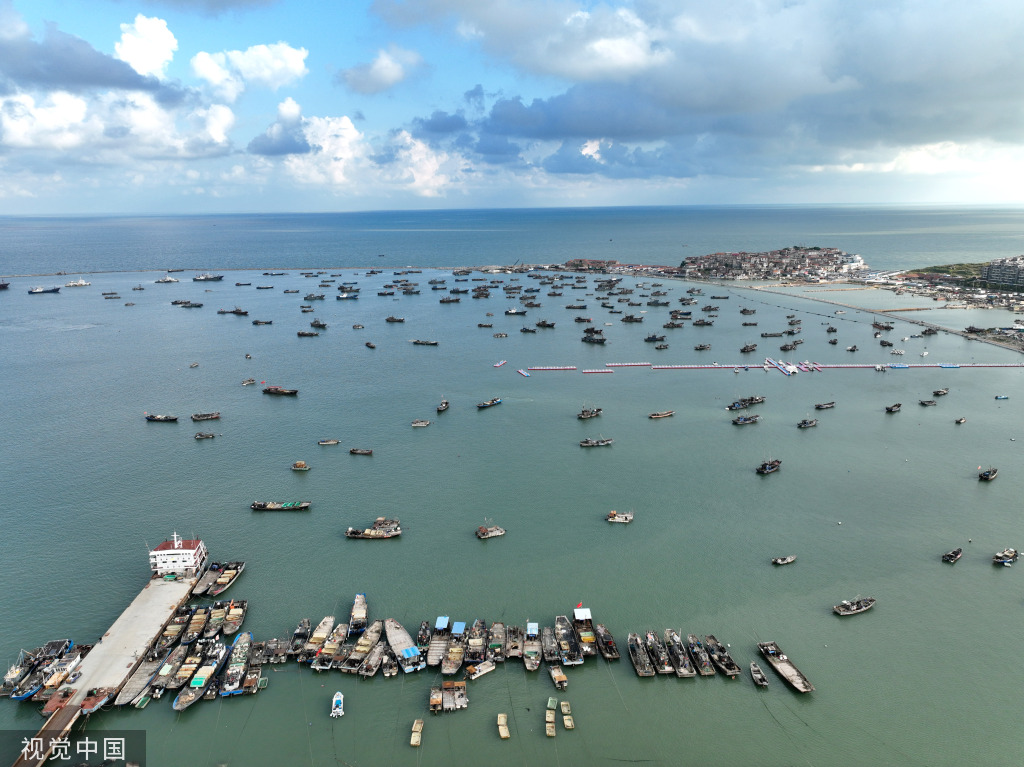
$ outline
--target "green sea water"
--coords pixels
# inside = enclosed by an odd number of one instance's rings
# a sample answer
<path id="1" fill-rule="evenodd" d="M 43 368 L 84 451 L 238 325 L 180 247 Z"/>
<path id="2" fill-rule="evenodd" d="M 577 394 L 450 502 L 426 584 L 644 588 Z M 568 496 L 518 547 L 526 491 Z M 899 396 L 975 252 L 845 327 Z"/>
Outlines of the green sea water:
<path id="1" fill-rule="evenodd" d="M 87 732 L 146 730 L 148 766 L 460 764 L 916 765 L 1003 764 L 1017 744 L 1018 637 L 1024 624 L 1018 568 L 993 568 L 993 552 L 1023 543 L 1018 513 L 1022 446 L 1020 368 L 831 369 L 789 377 L 760 368 L 764 356 L 824 363 L 1019 363 L 1020 354 L 949 334 L 899 341 L 921 329 L 901 320 L 887 336 L 907 353 L 896 359 L 872 337 L 870 311 L 834 315 L 833 299 L 874 309 L 929 307 L 905 316 L 951 326 L 1011 324 L 1009 313 L 931 309 L 930 302 L 880 291 L 763 293 L 732 285 L 704 289 L 720 307 L 713 327 L 660 330 L 669 309 L 643 306 L 645 323 L 629 326 L 599 307 L 597 297 L 568 289 L 522 319 L 502 314 L 515 303 L 501 297 L 442 306 L 425 282 L 451 272 L 423 270 L 420 296 L 378 297 L 392 270 L 371 277 L 363 270 L 331 270 L 363 288 L 360 300 L 313 302 L 313 315 L 298 309 L 317 281 L 237 271 L 220 283 L 153 284 L 153 273 L 94 274 L 91 287 L 32 297 L 19 285 L 3 297 L 5 441 L 0 447 L 4 487 L 1 651 L 9 663 L 19 651 L 60 636 L 95 642 L 146 582 L 148 549 L 174 533 L 204 538 L 215 559 L 243 559 L 248 568 L 229 594 L 251 602 L 245 625 L 259 639 L 288 636 L 300 618 L 347 617 L 354 593 L 366 593 L 371 618 L 397 617 L 410 631 L 437 616 L 547 625 L 582 601 L 624 646 L 631 630 L 716 634 L 746 669 L 759 641 L 776 640 L 817 687 L 810 695 L 797 695 L 769 670 L 770 688 L 758 691 L 748 679 L 638 679 L 628 661 L 593 660 L 567 671 L 576 729 L 545 738 L 542 709 L 554 689 L 547 675 L 510 662 L 470 685 L 468 710 L 431 718 L 426 706 L 435 671 L 371 681 L 284 664 L 264 667 L 270 686 L 256 696 L 202 702 L 179 716 L 164 699 L 143 710 L 105 711 L 84 724 Z M 385 542 L 347 540 L 342 534 L 379 516 L 399 516 L 404 535 Z M 0 729 L 29 730 L 42 724 L 33 704 L 0 701 Z M 767 396 L 757 426 L 734 427 L 724 406 L 753 393 Z M 670 364 L 718 361 L 716 370 L 615 369 L 613 374 L 583 374 L 613 361 Z M 788 355 L 759 332 L 783 330 L 791 313 L 802 320 L 804 344 Z M 253 500 L 312 500 L 305 514 L 253 513 Z M 830 606 L 859 594 L 879 599 L 865 615 L 838 619 Z M 576 314 L 591 316 L 610 339 L 604 347 L 581 344 Z M 248 379 L 300 389 L 296 399 L 264 396 Z M 509 532 L 482 542 L 472 532 L 489 519 Z M 635 511 L 632 525 L 610 525 L 602 520 L 610 509 Z M 330 325 L 318 338 L 296 338 L 315 315 Z M 769 456 L 783 460 L 780 472 L 763 478 L 752 470 Z M 614 438 L 612 447 L 586 450 L 577 445 L 585 436 Z M 346 716 L 329 718 L 331 695 L 345 692 Z M 426 718 L 421 749 L 408 746 L 415 718 Z M 966 552 L 955 568 L 939 562 L 939 555 L 960 545 Z M 146 423 L 143 412 L 176 413 L 178 424 Z M 192 425 L 189 413 L 221 410 L 220 421 Z M 916 404 L 940 386 L 951 390 L 934 408 Z M 603 416 L 584 422 L 574 417 L 583 405 L 603 407 Z M 499 741 L 495 718 L 508 713 L 512 739 Z M 518 332 L 543 317 L 557 322 L 554 331 Z M 660 352 L 642 338 L 657 329 L 671 346 Z M 999 466 L 998 481 L 978 483 L 977 468 Z M 664 280 L 673 305 L 689 284 Z M 770 557 L 797 554 L 795 565 L 773 569 Z M 204 302 L 198 311 L 169 305 L 178 297 Z M 502 405 L 479 411 L 475 403 L 496 396 Z M 193 440 L 198 427 L 219 434 L 214 440 Z M 349 455 L 349 447 L 373 447 L 373 457 Z M 668 408 L 675 417 L 651 421 L 646 414 Z M 515 371 L 570 364 L 576 371 Z M 828 323 L 837 326 L 839 345 L 828 346 Z M 815 429 L 795 428 L 804 417 L 820 418 Z M 216 315 L 239 304 L 250 316 Z M 306 460 L 312 471 L 290 472 L 294 460 Z M 757 354 L 740 355 L 744 343 L 758 343 Z M 585 300 L 586 312 L 562 308 Z"/>

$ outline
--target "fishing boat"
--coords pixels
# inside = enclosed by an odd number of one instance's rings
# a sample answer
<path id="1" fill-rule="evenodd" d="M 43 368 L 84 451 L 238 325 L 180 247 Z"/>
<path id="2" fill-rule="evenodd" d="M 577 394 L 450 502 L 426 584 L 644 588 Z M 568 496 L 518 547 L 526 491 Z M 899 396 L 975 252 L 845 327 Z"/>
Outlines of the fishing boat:
<path id="1" fill-rule="evenodd" d="M 949 388 L 942 388 L 933 391 L 933 396 L 943 396 L 949 394 Z"/>
<path id="2" fill-rule="evenodd" d="M 178 642 L 190 622 L 192 614 L 195 608 L 186 606 L 184 607 L 179 607 L 170 621 L 164 628 L 159 639 L 157 640 L 156 649 L 157 651 L 168 649 Z"/>
<path id="3" fill-rule="evenodd" d="M 654 631 L 648 631 L 645 636 L 644 641 L 644 645 L 652 665 L 657 674 L 670 674 L 674 673 L 674 668 L 669 657 L 668 652 L 664 644 Z"/>
<path id="4" fill-rule="evenodd" d="M 317 445 L 325 446 L 338 445 L 341 440 L 335 439 L 322 439 L 318 441 Z"/>
<path id="5" fill-rule="evenodd" d="M 38 287 L 33 287 L 28 290 L 28 294 L 32 295 L 35 294 L 52 294 L 59 293 L 60 287 L 58 286 L 46 288 L 40 286 Z"/>
<path id="6" fill-rule="evenodd" d="M 387 649 L 387 645 L 386 640 L 380 639 L 371 649 L 357 670 L 358 674 L 366 679 L 372 678 L 382 666 Z M 379 621 L 374 622 L 379 624 Z"/>
<path id="7" fill-rule="evenodd" d="M 490 526 L 479 526 L 475 532 L 476 536 L 480 539 L 484 539 L 501 536 L 505 535 L 506 531 L 504 528 L 494 525 Z"/>
<path id="8" fill-rule="evenodd" d="M 192 643 L 202 637 L 204 633 L 211 614 L 211 608 L 207 607 L 198 607 L 192 614 L 189 623 L 182 634 L 181 639 L 181 643 L 185 645 Z"/>
<path id="9" fill-rule="evenodd" d="M 561 666 L 554 664 L 548 666 L 549 674 L 556 689 L 561 690 L 567 689 L 568 683 L 568 679 L 564 673 Z"/>
<path id="10" fill-rule="evenodd" d="M 697 674 L 687 652 L 686 647 L 678 633 L 672 629 L 664 629 L 664 644 L 672 667 L 679 678 L 694 678 Z"/>
<path id="11" fill-rule="evenodd" d="M 804 419 L 797 423 L 798 428 L 809 428 L 817 426 L 819 420 L 815 419 Z"/>
<path id="12" fill-rule="evenodd" d="M 577 415 L 578 419 L 584 420 L 599 416 L 603 413 L 603 408 L 590 408 L 584 407 Z"/>
<path id="13" fill-rule="evenodd" d="M 444 412 L 449 408 L 450 404 L 447 399 L 442 399 L 440 403 L 435 410 L 439 413 Z"/>
<path id="14" fill-rule="evenodd" d="M 901 403 L 896 403 L 885 407 L 885 411 L 888 413 L 895 413 L 900 411 L 901 407 Z"/>
<path id="15" fill-rule="evenodd" d="M 325 642 L 332 632 L 335 621 L 335 616 L 329 615 L 324 617 L 318 625 L 313 630 L 300 649 L 297 659 L 300 662 L 310 662 L 319 652 Z"/>
<path id="16" fill-rule="evenodd" d="M 369 528 L 360 529 L 349 527 L 344 534 L 349 538 L 366 539 L 383 539 L 396 537 L 401 535 L 402 531 L 399 520 L 382 517 L 378 517 Z"/>
<path id="17" fill-rule="evenodd" d="M 638 676 L 643 677 L 651 677 L 655 676 L 655 670 L 651 662 L 643 642 L 637 633 L 633 632 L 628 634 L 627 640 L 628 652 L 635 669 Z"/>
<path id="18" fill-rule="evenodd" d="M 874 606 L 876 599 L 872 598 L 862 598 L 858 597 L 853 600 L 844 600 L 833 607 L 833 611 L 838 615 L 845 616 L 862 613 L 868 610 Z"/>
<path id="19" fill-rule="evenodd" d="M 290 389 L 279 386 L 269 386 L 263 389 L 264 394 L 279 396 L 296 396 L 299 390 L 295 389 Z"/>
<path id="20" fill-rule="evenodd" d="M 582 647 L 576 632 L 567 616 L 561 615 L 555 618 L 554 634 L 558 647 L 559 658 L 564 665 L 575 665 L 582 664 L 584 659 Z"/>
<path id="21" fill-rule="evenodd" d="M 554 662 L 558 660 L 559 647 L 555 637 L 554 629 L 550 626 L 546 626 L 542 628 L 541 637 L 541 641 L 542 657 L 545 662 Z"/>
<path id="22" fill-rule="evenodd" d="M 966 418 L 965 417 L 961 417 L 957 419 L 955 419 L 954 423 L 958 424 L 962 424 L 966 422 Z"/>
<path id="23" fill-rule="evenodd" d="M 574 609 L 572 626 L 576 634 L 582 658 L 596 656 L 598 651 L 595 630 L 590 609 L 580 606 Z"/>
<path id="24" fill-rule="evenodd" d="M 962 557 L 963 549 L 959 547 L 941 556 L 943 562 L 954 564 Z"/>
<path id="25" fill-rule="evenodd" d="M 311 622 L 309 618 L 304 618 L 299 621 L 290 641 L 288 652 L 289 655 L 298 655 L 307 641 L 310 634 L 311 626 Z"/>
<path id="26" fill-rule="evenodd" d="M 341 691 L 337 691 L 334 695 L 332 701 L 332 705 L 330 715 L 333 719 L 344 715 L 344 696 Z"/>
<path id="27" fill-rule="evenodd" d="M 193 277 L 193 282 L 218 281 L 223 280 L 223 275 L 217 275 L 210 273 L 203 273 Z"/>
<path id="28" fill-rule="evenodd" d="M 756 686 L 761 687 L 768 687 L 768 681 L 767 677 L 756 662 L 750 662 L 750 672 L 752 679 Z"/>
<path id="29" fill-rule="evenodd" d="M 620 654 L 613 636 L 603 624 L 596 624 L 595 629 L 596 641 L 598 650 L 602 656 L 607 660 L 620 659 Z"/>
<path id="30" fill-rule="evenodd" d="M 251 509 L 257 511 L 292 511 L 305 510 L 309 509 L 311 505 L 311 501 L 287 502 L 276 502 L 254 501 L 250 506 Z"/>
<path id="31" fill-rule="evenodd" d="M 523 646 L 524 636 L 522 627 L 515 625 L 508 625 L 506 628 L 505 658 L 521 658 L 523 655 Z"/>
<path id="32" fill-rule="evenodd" d="M 1005 395 L 996 395 L 995 398 L 997 400 L 1007 400 L 1009 396 Z"/>
<path id="33" fill-rule="evenodd" d="M 375 344 L 371 342 L 366 342 L 365 345 L 368 348 L 373 349 L 377 348 Z"/>
<path id="34" fill-rule="evenodd" d="M 668 410 L 666 411 L 659 411 L 651 413 L 648 416 L 649 419 L 657 419 L 669 417 L 675 414 L 675 410 Z"/>
<path id="35" fill-rule="evenodd" d="M 220 643 L 215 643 L 208 648 L 202 663 L 189 682 L 187 687 L 180 692 L 173 703 L 174 710 L 179 712 L 183 711 L 202 697 L 228 658 L 229 651 L 228 647 Z"/>
<path id="36" fill-rule="evenodd" d="M 757 414 L 752 414 L 748 415 L 741 415 L 731 420 L 734 425 L 748 425 L 757 423 L 761 418 L 761 416 Z"/>
<path id="37" fill-rule="evenodd" d="M 820 403 L 815 404 L 815 409 L 820 410 L 827 409 L 831 409 L 835 407 L 835 401 Z"/>
<path id="38" fill-rule="evenodd" d="M 478 403 L 477 406 L 480 409 L 488 408 L 501 403 L 502 399 L 500 397 L 494 398 L 483 402 Z"/>
<path id="39" fill-rule="evenodd" d="M 585 438 L 578 443 L 582 447 L 607 446 L 612 444 L 614 440 L 610 438 L 601 438 L 597 439 L 589 438 Z"/>
<path id="40" fill-rule="evenodd" d="M 232 645 L 223 681 L 218 694 L 225 697 L 241 694 L 249 665 L 249 655 L 253 640 L 252 632 L 241 632 L 235 639 Z"/>
<path id="41" fill-rule="evenodd" d="M 538 670 L 543 656 L 543 649 L 539 631 L 539 624 L 535 622 L 527 622 L 524 638 L 522 655 L 526 671 L 534 671 Z"/>
<path id="42" fill-rule="evenodd" d="M 178 418 L 179 417 L 171 415 L 149 414 L 145 414 L 145 420 L 151 422 L 177 422 Z"/>
<path id="43" fill-rule="evenodd" d="M 937 401 L 933 399 L 929 400 L 919 400 L 919 404 L 922 406 L 937 406 Z"/>
<path id="44" fill-rule="evenodd" d="M 489 633 L 485 622 L 481 619 L 475 620 L 470 629 L 467 637 L 465 653 L 465 661 L 469 663 L 478 663 L 486 659 L 489 637 Z"/>
<path id="45" fill-rule="evenodd" d="M 317 671 L 328 670 L 332 667 L 336 656 L 348 635 L 348 623 L 339 622 L 334 627 L 329 635 L 317 651 L 310 664 L 312 669 Z"/>
<path id="46" fill-rule="evenodd" d="M 465 656 L 467 639 L 465 622 L 454 622 L 452 626 L 449 638 L 441 664 L 441 674 L 446 675 L 455 674 L 461 666 Z"/>
<path id="47" fill-rule="evenodd" d="M 435 667 L 440 664 L 445 654 L 450 635 L 451 622 L 448 616 L 439 616 L 436 620 L 433 631 L 429 635 L 429 643 L 426 648 L 426 658 L 428 666 Z"/>
<path id="48" fill-rule="evenodd" d="M 388 316 L 385 320 L 385 322 L 390 323 L 404 323 L 406 318 L 402 317 Z"/>
<path id="49" fill-rule="evenodd" d="M 1019 558 L 1019 551 L 1013 548 L 1007 548 L 1002 551 L 996 553 L 993 557 L 993 564 L 1006 566 L 1008 567 Z"/>
<path id="50" fill-rule="evenodd" d="M 416 419 L 411 422 L 411 426 L 422 428 L 430 425 L 431 421 L 423 419 Z"/>
<path id="51" fill-rule="evenodd" d="M 384 628 L 388 643 L 395 656 L 399 668 L 405 673 L 409 673 L 421 670 L 426 667 L 426 659 L 412 639 L 407 630 L 396 620 L 389 618 L 384 621 Z"/>
<path id="52" fill-rule="evenodd" d="M 363 448 L 351 448 L 349 452 L 353 455 L 363 455 L 372 456 L 374 450 Z"/>
<path id="53" fill-rule="evenodd" d="M 770 561 L 774 565 L 786 565 L 791 563 L 796 560 L 796 555 L 790 555 L 782 557 L 774 558 Z"/>
<path id="54" fill-rule="evenodd" d="M 979 480 L 984 481 L 989 481 L 993 480 L 997 477 L 998 473 L 998 469 L 994 467 L 991 467 L 988 469 L 980 472 L 978 476 Z"/>
<path id="55" fill-rule="evenodd" d="M 759 642 L 757 648 L 780 676 L 798 692 L 807 693 L 815 689 L 811 683 L 782 650 L 776 642 Z"/>
<path id="56" fill-rule="evenodd" d="M 383 620 L 374 620 L 366 629 L 359 638 L 352 650 L 339 667 L 343 673 L 359 673 L 370 670 L 368 666 L 364 669 L 363 665 L 379 642 L 383 631 Z M 379 669 L 379 659 L 377 663 Z"/>
<path id="57" fill-rule="evenodd" d="M 704 645 L 696 635 L 692 634 L 687 634 L 686 646 L 695 668 L 698 673 L 703 676 L 710 676 L 716 674 L 715 669 L 708 652 Z"/>
<path id="58" fill-rule="evenodd" d="M 191 415 L 191 420 L 195 422 L 200 421 L 215 420 L 220 418 L 220 412 L 210 412 L 208 413 L 195 413 Z"/>
<path id="59" fill-rule="evenodd" d="M 772 459 L 774 460 L 769 460 L 762 463 L 755 469 L 756 473 L 763 475 L 773 473 L 779 470 L 781 463 L 781 459 Z"/>
<path id="60" fill-rule="evenodd" d="M 229 562 L 224 566 L 216 580 L 209 588 L 206 593 L 211 598 L 216 596 L 222 593 L 233 584 L 245 569 L 245 562 Z"/>
<path id="61" fill-rule="evenodd" d="M 634 511 L 618 512 L 615 510 L 611 510 L 605 517 L 606 521 L 613 523 L 618 523 L 627 524 L 633 521 L 634 515 Z"/>
<path id="62" fill-rule="evenodd" d="M 738 676 L 741 672 L 741 668 L 735 662 L 725 645 L 718 641 L 714 635 L 705 635 L 705 644 L 712 661 L 724 675 L 732 677 Z"/>
<path id="63" fill-rule="evenodd" d="M 204 432 L 198 432 L 194 435 L 194 439 L 199 440 L 208 439 L 212 439 L 216 437 L 216 434 L 212 433 Z"/>
<path id="64" fill-rule="evenodd" d="M 348 632 L 348 636 L 358 635 L 363 633 L 367 627 L 367 604 L 365 594 L 359 593 L 355 595 L 353 606 L 350 612 L 350 616 Z"/>

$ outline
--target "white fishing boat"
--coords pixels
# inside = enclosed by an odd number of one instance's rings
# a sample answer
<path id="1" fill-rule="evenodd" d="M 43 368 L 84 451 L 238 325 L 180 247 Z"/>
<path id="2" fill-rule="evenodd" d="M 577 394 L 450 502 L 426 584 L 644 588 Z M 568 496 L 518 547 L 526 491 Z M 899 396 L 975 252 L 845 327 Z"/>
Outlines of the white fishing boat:
<path id="1" fill-rule="evenodd" d="M 340 717 L 344 715 L 344 697 L 342 692 L 338 691 L 334 694 L 330 715 L 332 717 Z"/>

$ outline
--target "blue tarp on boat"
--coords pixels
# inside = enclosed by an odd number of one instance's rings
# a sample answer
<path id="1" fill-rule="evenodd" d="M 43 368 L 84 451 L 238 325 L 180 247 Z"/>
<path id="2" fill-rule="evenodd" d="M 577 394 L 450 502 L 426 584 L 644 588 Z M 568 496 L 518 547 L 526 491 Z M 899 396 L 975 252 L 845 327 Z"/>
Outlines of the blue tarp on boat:
<path id="1" fill-rule="evenodd" d="M 466 629 L 466 622 L 455 622 L 452 628 L 452 634 L 464 634 Z"/>
<path id="2" fill-rule="evenodd" d="M 435 626 L 435 630 L 437 631 L 448 630 L 450 620 L 448 616 L 442 616 L 438 617 Z"/>
<path id="3" fill-rule="evenodd" d="M 409 647 L 402 651 L 402 656 L 405 658 L 411 658 L 419 656 L 420 654 L 418 649 L 414 647 Z"/>

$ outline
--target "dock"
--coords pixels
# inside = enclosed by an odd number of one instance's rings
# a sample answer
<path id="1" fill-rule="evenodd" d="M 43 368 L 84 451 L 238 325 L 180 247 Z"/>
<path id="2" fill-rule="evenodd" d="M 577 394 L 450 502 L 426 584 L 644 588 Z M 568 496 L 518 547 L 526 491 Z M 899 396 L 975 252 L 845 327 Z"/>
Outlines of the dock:
<path id="1" fill-rule="evenodd" d="M 147 650 L 157 639 L 178 608 L 187 601 L 197 580 L 191 577 L 174 579 L 152 578 L 84 658 L 79 668 L 81 675 L 77 681 L 75 691 L 66 704 L 50 717 L 36 736 L 42 739 L 44 759 L 39 760 L 20 757 L 15 763 L 15 767 L 38 767 L 45 763 L 53 748 L 53 741 L 66 736 L 75 722 L 84 714 L 89 714 L 104 702 L 111 701 L 144 660 Z"/>

